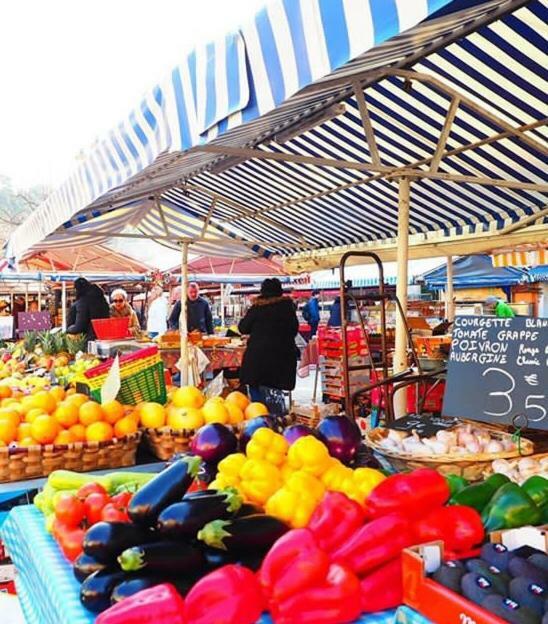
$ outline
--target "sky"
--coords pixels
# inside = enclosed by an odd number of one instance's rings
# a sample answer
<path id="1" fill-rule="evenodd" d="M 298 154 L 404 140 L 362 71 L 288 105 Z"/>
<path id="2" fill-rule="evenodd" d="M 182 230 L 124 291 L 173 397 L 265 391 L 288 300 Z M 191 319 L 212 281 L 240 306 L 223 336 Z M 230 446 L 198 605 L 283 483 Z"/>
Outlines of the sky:
<path id="1" fill-rule="evenodd" d="M 80 0 L 8 0 L 0 4 L 0 173 L 10 176 L 17 187 L 44 184 L 54 187 L 60 184 L 71 172 L 79 152 L 93 143 L 94 139 L 115 125 L 134 105 L 141 95 L 173 68 L 196 43 L 211 40 L 217 35 L 236 28 L 265 4 L 265 0 L 95 0 L 91 3 Z"/>

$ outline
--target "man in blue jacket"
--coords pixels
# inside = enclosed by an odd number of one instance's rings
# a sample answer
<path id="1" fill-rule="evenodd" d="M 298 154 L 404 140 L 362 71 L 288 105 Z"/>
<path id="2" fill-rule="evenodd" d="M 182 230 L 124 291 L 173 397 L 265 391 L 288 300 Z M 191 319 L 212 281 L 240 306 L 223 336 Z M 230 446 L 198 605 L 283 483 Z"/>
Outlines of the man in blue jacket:
<path id="1" fill-rule="evenodd" d="M 188 332 L 199 331 L 204 334 L 214 334 L 212 315 L 209 304 L 206 299 L 200 296 L 199 285 L 195 282 L 190 282 L 187 291 L 187 326 Z M 168 323 L 169 328 L 175 330 L 179 328 L 179 319 L 181 311 L 181 303 L 179 299 L 173 308 Z"/>
<path id="2" fill-rule="evenodd" d="M 303 310 L 303 317 L 306 322 L 310 325 L 311 329 L 310 337 L 312 338 L 316 333 L 320 319 L 319 292 L 320 291 L 314 290 L 311 297 L 305 306 Z"/>

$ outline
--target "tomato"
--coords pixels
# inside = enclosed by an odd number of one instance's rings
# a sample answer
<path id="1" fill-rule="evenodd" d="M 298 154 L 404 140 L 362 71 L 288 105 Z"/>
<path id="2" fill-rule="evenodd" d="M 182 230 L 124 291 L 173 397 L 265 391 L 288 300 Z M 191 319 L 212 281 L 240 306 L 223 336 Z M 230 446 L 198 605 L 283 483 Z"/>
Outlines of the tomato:
<path id="1" fill-rule="evenodd" d="M 85 530 L 80 528 L 67 528 L 65 527 L 59 531 L 59 544 L 63 553 L 68 560 L 72 562 L 83 552 L 83 543 L 85 532 Z"/>
<path id="2" fill-rule="evenodd" d="M 57 500 L 54 507 L 55 514 L 57 519 L 68 526 L 75 528 L 79 526 L 85 516 L 85 507 L 83 502 L 73 494 L 62 494 Z"/>
<path id="3" fill-rule="evenodd" d="M 129 515 L 128 517 L 127 511 L 119 509 L 112 503 L 108 503 L 103 509 L 101 515 L 101 519 L 106 522 L 130 522 Z"/>
<path id="4" fill-rule="evenodd" d="M 76 496 L 82 500 L 86 500 L 87 496 L 93 493 L 98 493 L 108 495 L 107 491 L 102 485 L 98 483 L 92 482 L 93 483 L 88 483 L 80 487 L 80 488 L 77 492 Z"/>
<path id="5" fill-rule="evenodd" d="M 110 502 L 110 497 L 106 494 L 96 492 L 98 493 L 92 493 L 88 495 L 84 503 L 85 509 L 85 514 L 89 527 L 101 521 L 101 513 L 104 507 Z"/>
<path id="6" fill-rule="evenodd" d="M 117 508 L 121 510 L 126 510 L 133 495 L 131 492 L 123 492 L 112 497 L 111 496 L 111 501 L 115 506 Z"/>

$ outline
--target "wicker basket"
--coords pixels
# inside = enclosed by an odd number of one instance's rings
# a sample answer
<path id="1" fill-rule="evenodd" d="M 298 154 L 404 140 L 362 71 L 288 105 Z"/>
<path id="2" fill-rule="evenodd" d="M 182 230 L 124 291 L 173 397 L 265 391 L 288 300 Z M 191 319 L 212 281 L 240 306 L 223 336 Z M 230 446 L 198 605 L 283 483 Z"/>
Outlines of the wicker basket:
<path id="1" fill-rule="evenodd" d="M 548 458 L 548 452 L 543 452 L 541 453 L 535 453 L 531 455 L 528 455 L 528 458 L 538 461 L 542 459 Z M 483 474 L 483 478 L 487 478 L 494 473 L 491 461 L 485 468 Z M 504 458 L 510 461 L 514 458 Z M 515 460 L 517 461 L 518 459 L 516 456 Z"/>
<path id="2" fill-rule="evenodd" d="M 534 451 L 534 445 L 529 439 L 521 438 L 521 454 L 518 450 L 496 453 L 490 453 L 464 454 L 457 457 L 448 455 L 430 455 L 418 457 L 408 453 L 397 454 L 384 448 L 379 444 L 382 439 L 388 435 L 388 430 L 384 428 L 376 428 L 365 433 L 366 444 L 372 448 L 382 461 L 395 471 L 403 471 L 427 467 L 435 469 L 442 474 L 455 474 L 463 477 L 470 481 L 482 480 L 486 471 L 493 460 L 502 458 L 507 459 L 517 457 L 521 455 L 531 455 Z M 511 435 L 489 427 L 483 427 L 488 429 L 492 438 L 500 440 L 511 437 Z"/>
<path id="3" fill-rule="evenodd" d="M 14 448 L 4 447 L 0 449 L 0 482 L 8 482 L 43 477 L 58 469 L 65 469 L 80 472 L 87 472 L 91 470 L 125 467 L 134 465 L 137 448 L 142 433 L 138 432 L 109 442 L 79 442 L 66 445 L 51 445 Z"/>

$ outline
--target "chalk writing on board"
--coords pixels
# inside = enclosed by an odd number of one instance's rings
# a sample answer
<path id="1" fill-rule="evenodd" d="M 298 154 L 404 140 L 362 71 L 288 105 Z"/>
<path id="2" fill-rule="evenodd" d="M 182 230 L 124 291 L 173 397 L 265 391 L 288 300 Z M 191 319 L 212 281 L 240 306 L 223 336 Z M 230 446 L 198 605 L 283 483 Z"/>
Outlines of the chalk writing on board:
<path id="1" fill-rule="evenodd" d="M 538 319 L 528 318 L 500 319 L 488 317 L 457 317 L 454 326 L 443 409 L 443 415 L 483 420 L 505 424 L 511 424 L 516 416 L 526 416 L 528 426 L 548 430 L 548 402 L 546 394 L 548 387 L 548 319 Z"/>

